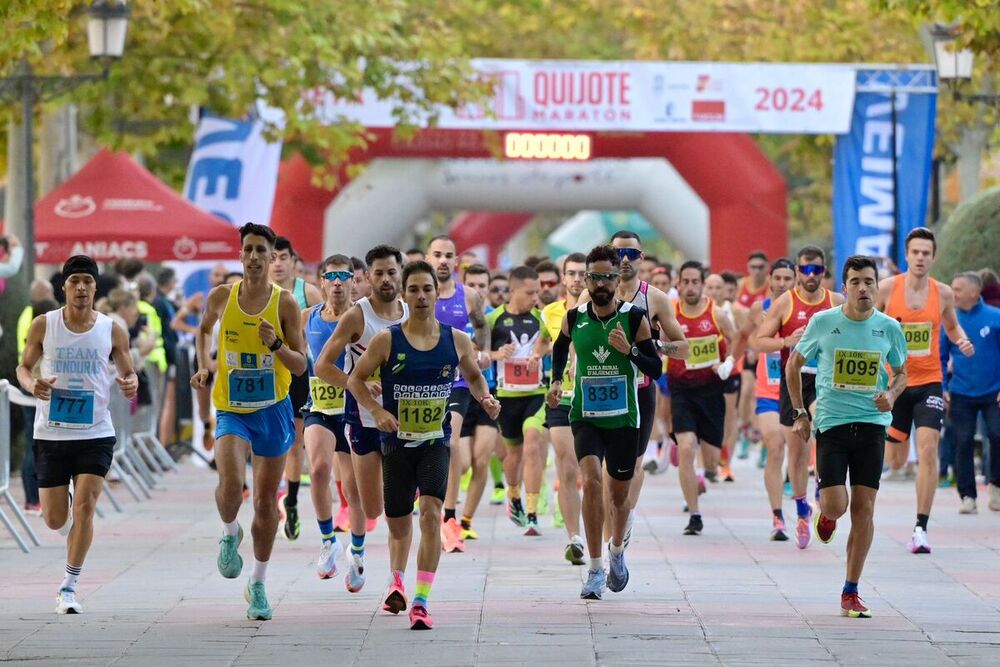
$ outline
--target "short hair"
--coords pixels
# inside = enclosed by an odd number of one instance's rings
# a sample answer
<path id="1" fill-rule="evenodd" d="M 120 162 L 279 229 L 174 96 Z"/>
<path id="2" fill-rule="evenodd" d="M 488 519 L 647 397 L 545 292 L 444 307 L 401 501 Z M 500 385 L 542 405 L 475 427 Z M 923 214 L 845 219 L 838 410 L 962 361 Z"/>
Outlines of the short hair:
<path id="1" fill-rule="evenodd" d="M 364 262 L 367 266 L 371 266 L 375 260 L 393 258 L 399 266 L 403 264 L 401 252 L 395 247 L 383 244 L 380 244 L 371 249 L 366 253 Z"/>
<path id="2" fill-rule="evenodd" d="M 615 267 L 620 267 L 621 261 L 619 256 L 617 250 L 610 245 L 598 245 L 592 249 L 585 258 L 585 262 L 588 267 L 597 262 L 606 261 L 610 263 Z"/>
<path id="3" fill-rule="evenodd" d="M 523 265 L 533 268 L 543 261 L 547 261 L 547 258 L 543 256 L 536 256 L 532 255 L 525 258 Z"/>
<path id="4" fill-rule="evenodd" d="M 425 256 L 425 251 L 415 247 L 413 247 L 406 251 L 404 254 L 408 256 L 414 254 L 418 254 L 422 256 Z"/>
<path id="5" fill-rule="evenodd" d="M 659 259 L 656 255 L 650 254 L 646 254 L 643 259 L 643 261 L 650 261 L 654 263 L 655 264 L 660 264 Z"/>
<path id="6" fill-rule="evenodd" d="M 117 288 L 110 291 L 107 297 L 108 308 L 113 312 L 125 307 L 138 304 L 138 297 L 132 292 L 121 288 Z"/>
<path id="7" fill-rule="evenodd" d="M 825 263 L 825 254 L 823 250 L 817 246 L 813 245 L 805 245 L 797 252 L 797 259 L 804 259 L 808 261 L 818 258 Z"/>
<path id="8" fill-rule="evenodd" d="M 794 273 L 798 270 L 794 262 L 790 259 L 786 257 L 779 257 L 770 265 L 770 271 L 772 274 L 775 270 L 786 269 L 790 270 Z"/>
<path id="9" fill-rule="evenodd" d="M 549 260 L 543 260 L 534 267 L 535 272 L 539 274 L 544 273 L 554 273 L 558 278 L 561 276 L 561 272 L 556 264 Z"/>
<path id="10" fill-rule="evenodd" d="M 573 252 L 564 258 L 562 265 L 564 271 L 567 263 L 577 263 L 586 264 L 586 255 L 580 252 Z"/>
<path id="11" fill-rule="evenodd" d="M 156 284 L 152 276 L 145 272 L 141 272 L 136 278 L 135 281 L 140 299 L 146 300 L 154 296 L 156 292 Z"/>
<path id="12" fill-rule="evenodd" d="M 916 227 L 909 232 L 906 237 L 904 247 L 904 251 L 907 251 L 911 240 L 918 239 L 930 240 L 932 243 L 932 254 L 936 254 L 936 239 L 934 233 L 929 229 L 925 227 Z"/>
<path id="13" fill-rule="evenodd" d="M 490 279 L 490 273 L 488 268 L 482 264 L 476 263 L 471 265 L 466 269 L 465 274 L 466 276 L 471 275 L 486 275 L 489 282 Z"/>
<path id="14" fill-rule="evenodd" d="M 297 256 L 289 239 L 283 236 L 276 236 L 274 244 L 274 250 L 278 252 L 287 250 L 292 257 L 296 257 Z"/>
<path id="15" fill-rule="evenodd" d="M 174 269 L 170 267 L 163 267 L 157 272 L 156 281 L 157 287 L 163 287 L 176 277 L 176 273 Z"/>
<path id="16" fill-rule="evenodd" d="M 761 250 L 755 250 L 748 255 L 747 260 L 748 262 L 754 259 L 760 259 L 766 262 L 769 260 L 765 252 Z"/>
<path id="17" fill-rule="evenodd" d="M 114 272 L 130 281 L 134 280 L 139 273 L 143 270 L 144 266 L 142 261 L 136 258 L 123 258 L 114 263 Z"/>
<path id="18" fill-rule="evenodd" d="M 224 275 L 223 284 L 228 283 L 231 278 L 237 278 L 241 279 L 244 277 L 242 272 L 236 271 L 228 272 Z"/>
<path id="19" fill-rule="evenodd" d="M 431 265 L 427 262 L 422 260 L 416 260 L 406 264 L 403 268 L 402 273 L 402 286 L 405 291 L 410 276 L 417 274 L 426 274 L 430 276 L 436 292 L 438 288 L 438 281 L 436 277 L 435 271 Z M 378 257 L 381 259 L 386 257 Z"/>
<path id="20" fill-rule="evenodd" d="M 264 237 L 268 244 L 274 250 L 277 237 L 273 229 L 268 226 L 255 223 L 249 222 L 242 225 L 239 229 L 240 239 L 242 244 L 246 237 L 251 234 Z"/>
<path id="21" fill-rule="evenodd" d="M 509 280 L 512 281 L 522 281 L 532 279 L 538 279 L 538 273 L 531 267 L 526 265 L 522 265 L 511 270 Z"/>
<path id="22" fill-rule="evenodd" d="M 964 271 L 956 273 L 953 279 L 962 278 L 970 282 L 981 290 L 983 286 L 983 280 L 979 273 L 974 271 Z"/>
<path id="23" fill-rule="evenodd" d="M 994 285 L 1000 283 L 1000 279 L 994 271 L 987 267 L 979 270 L 978 273 L 982 280 L 983 286 Z"/>
<path id="24" fill-rule="evenodd" d="M 727 271 L 723 271 L 720 275 L 723 281 L 728 284 L 735 285 L 739 285 L 739 279 L 737 275 L 731 272 Z"/>
<path id="25" fill-rule="evenodd" d="M 688 260 L 683 263 L 678 271 L 678 275 L 681 275 L 686 269 L 694 269 L 698 270 L 701 280 L 704 281 L 709 269 L 700 262 L 696 260 Z"/>
<path id="26" fill-rule="evenodd" d="M 490 276 L 490 282 L 497 280 L 509 281 L 508 275 L 502 272 L 498 272 Z"/>
<path id="27" fill-rule="evenodd" d="M 630 230 L 626 230 L 622 229 L 615 232 L 611 237 L 610 241 L 612 242 L 617 239 L 631 239 L 635 240 L 641 244 L 641 240 L 638 234 Z"/>
<path id="28" fill-rule="evenodd" d="M 356 256 L 352 256 L 350 259 L 350 265 L 353 271 L 359 271 L 357 270 L 366 271 L 367 267 L 364 261 Z"/>
<path id="29" fill-rule="evenodd" d="M 431 238 L 428 242 L 427 246 L 428 248 L 436 241 L 446 241 L 450 243 L 455 247 L 457 253 L 457 245 L 453 239 L 449 235 L 445 234 L 440 234 Z"/>
<path id="30" fill-rule="evenodd" d="M 674 271 L 673 265 L 668 262 L 664 262 L 660 265 L 662 266 L 666 269 L 668 273 L 672 275 Z"/>
<path id="31" fill-rule="evenodd" d="M 330 265 L 345 266 L 353 268 L 353 264 L 351 258 L 343 254 L 334 254 L 325 258 L 319 267 L 319 274 L 322 275 L 325 271 L 326 267 Z"/>
<path id="32" fill-rule="evenodd" d="M 842 272 L 842 282 L 846 284 L 849 270 L 861 271 L 867 268 L 871 268 L 877 281 L 878 277 L 878 266 L 875 258 L 865 255 L 853 255 L 845 261 Z"/>

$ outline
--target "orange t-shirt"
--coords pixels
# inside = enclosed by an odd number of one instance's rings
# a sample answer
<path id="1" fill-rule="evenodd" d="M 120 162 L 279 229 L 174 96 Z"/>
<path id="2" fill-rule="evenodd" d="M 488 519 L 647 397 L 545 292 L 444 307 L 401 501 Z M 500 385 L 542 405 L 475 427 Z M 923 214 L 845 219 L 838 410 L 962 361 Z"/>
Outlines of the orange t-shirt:
<path id="1" fill-rule="evenodd" d="M 922 308 L 915 310 L 908 307 L 905 297 L 905 273 L 894 279 L 891 292 L 886 304 L 885 313 L 900 322 L 907 344 L 907 387 L 913 387 L 942 382 L 942 370 L 939 353 L 939 342 L 941 322 L 941 303 L 937 280 L 929 279 L 927 298 Z"/>

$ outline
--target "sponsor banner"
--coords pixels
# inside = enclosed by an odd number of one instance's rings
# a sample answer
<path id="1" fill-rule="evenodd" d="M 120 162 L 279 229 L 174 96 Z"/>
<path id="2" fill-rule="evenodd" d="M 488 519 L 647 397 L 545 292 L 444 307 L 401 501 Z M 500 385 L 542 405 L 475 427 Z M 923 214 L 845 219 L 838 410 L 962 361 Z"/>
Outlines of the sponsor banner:
<path id="1" fill-rule="evenodd" d="M 198 240 L 185 235 L 174 239 L 162 239 L 143 237 L 130 238 L 124 234 L 115 234 L 116 238 L 104 240 L 44 241 L 36 241 L 37 262 L 42 263 L 60 263 L 70 256 L 81 254 L 87 255 L 100 263 L 112 263 L 120 259 L 133 258 L 149 262 L 168 262 L 172 260 L 185 263 L 194 260 L 228 259 L 239 254 L 239 248 L 236 242 L 217 240 Z"/>
<path id="2" fill-rule="evenodd" d="M 819 64 L 711 63 L 610 61 L 540 61 L 481 59 L 472 61 L 478 71 L 495 82 L 495 96 L 487 108 L 471 107 L 456 111 L 441 109 L 437 126 L 446 129 L 499 129 L 545 131 L 710 131 L 815 134 L 848 132 L 855 91 L 855 69 L 849 65 Z M 360 102 L 336 100 L 330 96 L 316 100 L 322 117 L 330 123 L 346 119 L 372 127 L 395 127 L 392 102 L 377 99 L 373 92 L 366 90 Z"/>
<path id="3" fill-rule="evenodd" d="M 857 95 L 850 133 L 838 137 L 834 157 L 834 186 L 833 217 L 837 276 L 839 280 L 843 263 L 851 255 L 859 254 L 891 258 L 905 271 L 904 237 L 914 228 L 925 224 L 934 143 L 936 95 L 929 93 L 912 94 L 895 93 L 896 172 L 894 176 L 892 155 L 893 135 L 893 100 L 889 93 L 864 92 Z"/>

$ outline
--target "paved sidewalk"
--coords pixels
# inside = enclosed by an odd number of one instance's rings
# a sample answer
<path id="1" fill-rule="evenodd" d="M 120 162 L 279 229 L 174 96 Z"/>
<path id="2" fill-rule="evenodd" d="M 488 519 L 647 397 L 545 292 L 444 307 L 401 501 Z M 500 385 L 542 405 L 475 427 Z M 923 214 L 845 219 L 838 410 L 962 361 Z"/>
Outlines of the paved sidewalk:
<path id="1" fill-rule="evenodd" d="M 954 490 L 939 490 L 929 532 L 934 550 L 931 555 L 913 556 L 905 548 L 915 514 L 912 483 L 883 483 L 876 514 L 876 536 L 860 591 L 876 616 L 868 621 L 838 616 L 848 527 L 845 520 L 831 546 L 814 543 L 806 550 L 768 540 L 770 520 L 759 471 L 748 461 L 737 461 L 735 483 L 712 484 L 701 505 L 706 529 L 700 538 L 680 535 L 685 522 L 675 471 L 648 478 L 627 560 L 632 574 L 627 590 L 587 604 L 578 598 L 584 570 L 562 561 L 564 534 L 544 518 L 542 538 L 523 538 L 497 507 L 484 506 L 475 524 L 482 538 L 463 555 L 445 555 L 429 600 L 437 629 L 424 633 L 409 632 L 405 616 L 394 617 L 379 611 L 387 580 L 386 532 L 383 521 L 368 542 L 368 585 L 358 595 L 346 592 L 342 578 L 319 582 L 313 570 L 319 539 L 307 487 L 299 493 L 304 535 L 294 544 L 279 538 L 268 574 L 268 593 L 275 612 L 272 622 L 247 622 L 242 594 L 243 580 L 223 580 L 214 566 L 220 527 L 213 502 L 214 473 L 185 464 L 180 475 L 169 475 L 151 503 L 126 503 L 126 512 L 97 521 L 95 543 L 79 584 L 83 616 L 54 615 L 54 593 L 62 575 L 65 553 L 59 537 L 33 518 L 44 545 L 24 556 L 4 532 L 0 539 L 0 660 L 46 664 L 67 658 L 84 665 L 223 664 L 426 664 L 435 666 L 504 664 L 565 665 L 714 664 L 1000 664 L 1000 513 L 988 511 L 983 492 L 979 516 L 959 516 Z M 250 508 L 245 504 L 240 521 L 249 529 Z M 406 583 L 413 590 L 416 566 L 411 566 Z M 247 541 L 240 550 L 248 564 L 252 554 Z M 786 516 L 794 516 L 794 503 L 785 501 Z"/>

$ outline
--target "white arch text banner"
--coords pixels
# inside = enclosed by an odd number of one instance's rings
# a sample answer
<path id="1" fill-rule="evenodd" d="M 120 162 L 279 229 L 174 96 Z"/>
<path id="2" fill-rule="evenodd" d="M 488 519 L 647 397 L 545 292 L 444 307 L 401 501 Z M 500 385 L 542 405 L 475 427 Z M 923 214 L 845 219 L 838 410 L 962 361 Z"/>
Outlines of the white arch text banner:
<path id="1" fill-rule="evenodd" d="M 482 129 L 544 131 L 709 131 L 814 134 L 842 134 L 849 131 L 855 91 L 856 67 L 843 64 L 789 64 L 607 61 L 546 61 L 479 59 L 471 63 L 481 74 L 495 81 L 495 96 L 486 107 L 469 107 L 456 111 L 442 109 L 436 126 L 445 129 Z M 315 101 L 323 117 L 332 122 L 347 119 L 372 127 L 394 127 L 393 102 L 378 99 L 368 90 L 359 101 L 336 100 L 330 95 Z M 423 116 L 414 110 L 413 117 L 419 121 Z"/>

